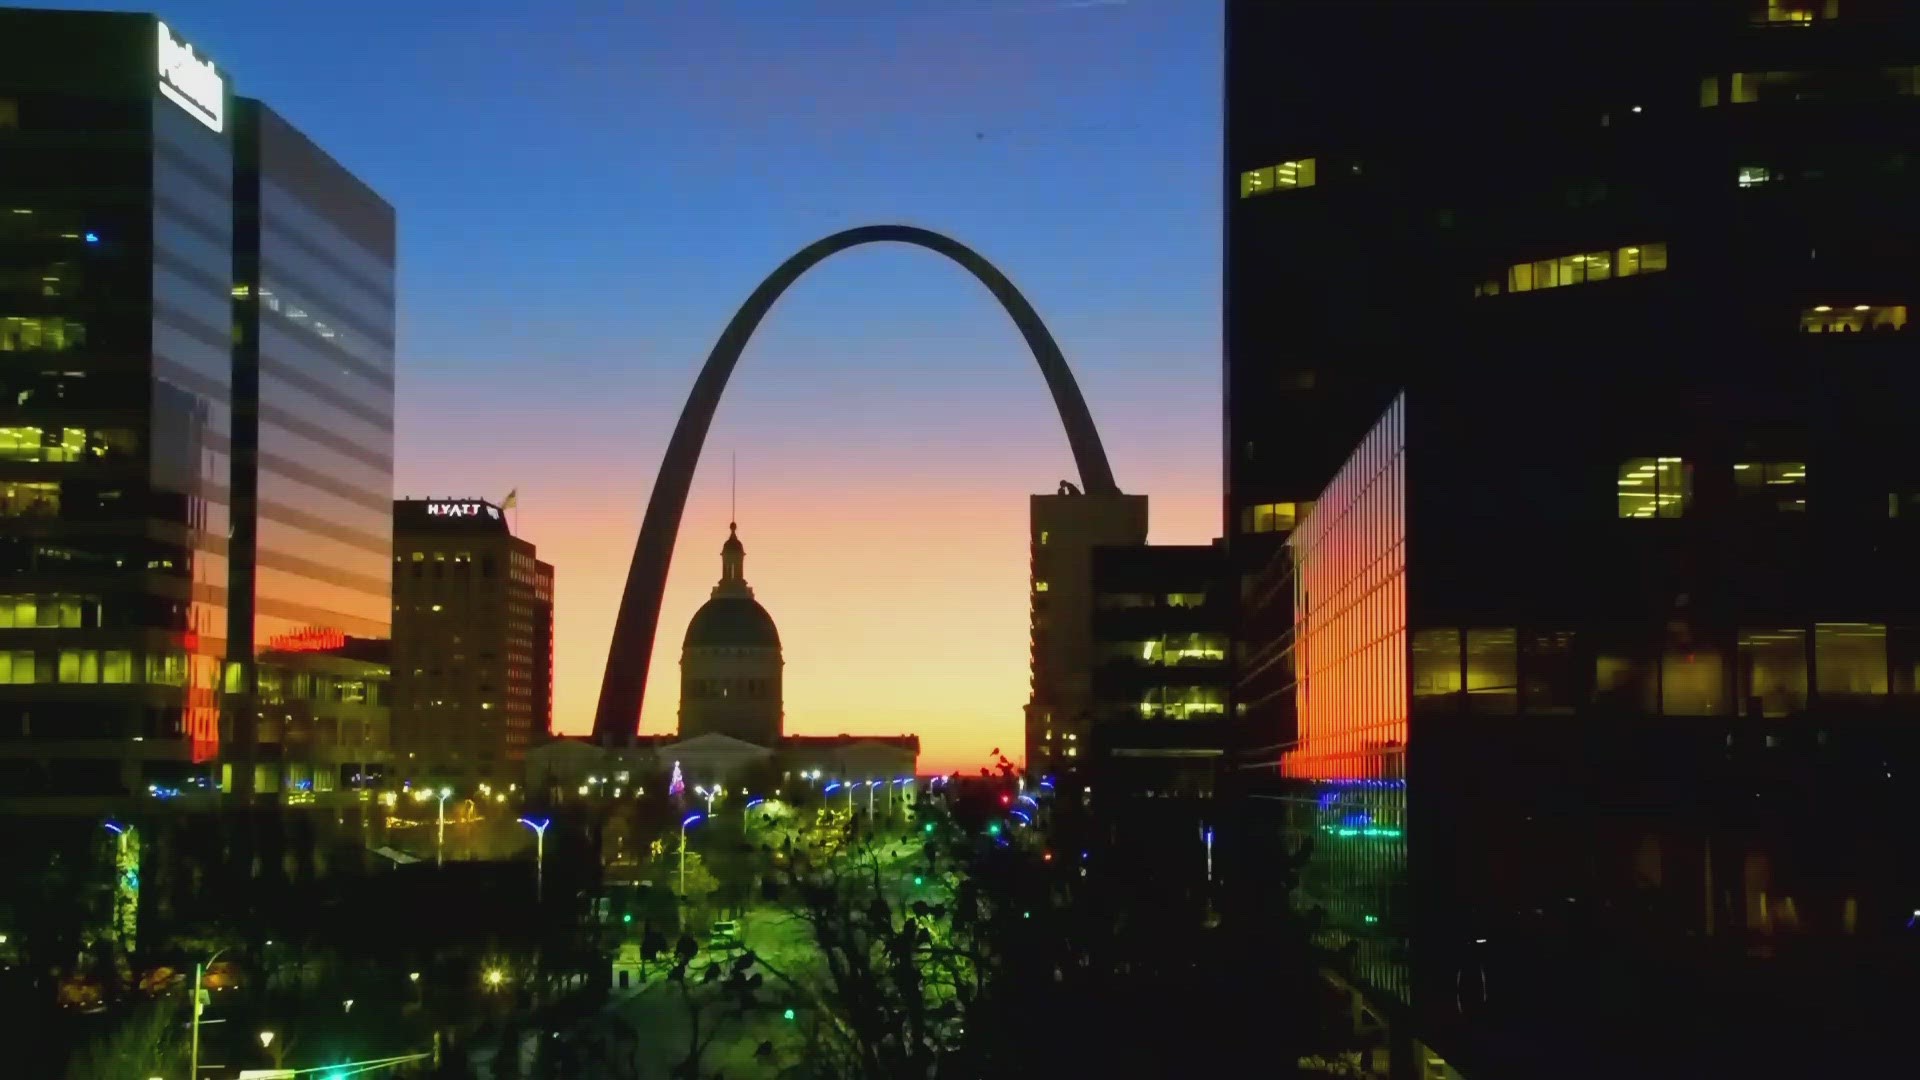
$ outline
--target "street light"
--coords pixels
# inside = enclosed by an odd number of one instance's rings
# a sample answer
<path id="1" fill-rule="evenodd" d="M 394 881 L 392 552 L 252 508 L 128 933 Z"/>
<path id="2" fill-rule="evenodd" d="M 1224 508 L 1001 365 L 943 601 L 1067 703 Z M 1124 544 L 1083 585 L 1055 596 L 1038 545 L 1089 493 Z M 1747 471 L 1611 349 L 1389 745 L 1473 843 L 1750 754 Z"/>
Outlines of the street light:
<path id="1" fill-rule="evenodd" d="M 680 888 L 680 895 L 684 899 L 686 895 L 685 879 L 686 869 L 686 832 L 688 827 L 702 819 L 704 815 L 696 813 L 688 815 L 681 823 L 680 834 L 679 866 Z"/>
<path id="2" fill-rule="evenodd" d="M 551 818 L 544 818 L 537 822 L 527 817 L 520 817 L 518 822 L 532 829 L 536 834 L 537 841 L 536 872 L 536 902 L 543 902 L 544 833 L 551 823 Z"/>
<path id="3" fill-rule="evenodd" d="M 268 1049 L 275 1038 L 275 1033 L 270 1030 L 264 1030 L 258 1033 L 258 1037 L 260 1044 L 263 1049 Z"/>
<path id="4" fill-rule="evenodd" d="M 749 820 L 750 816 L 747 812 L 756 806 L 766 803 L 765 798 L 756 798 L 748 801 L 743 808 L 742 815 L 742 835 L 745 836 L 748 830 Z"/>
<path id="5" fill-rule="evenodd" d="M 890 817 L 893 811 L 893 788 L 900 785 L 911 784 L 913 779 L 912 777 L 903 777 L 901 778 L 896 778 L 888 788 L 889 797 L 888 800 L 888 809 Z M 903 790 L 902 799 L 904 805 L 905 794 Z"/>
<path id="6" fill-rule="evenodd" d="M 496 967 L 486 970 L 483 977 L 485 983 L 490 990 L 497 990 L 504 982 L 506 973 L 500 968 Z"/>
<path id="7" fill-rule="evenodd" d="M 445 823 L 444 812 L 445 801 L 452 793 L 450 787 L 443 787 L 436 793 L 438 802 L 437 833 L 436 865 L 444 865 L 444 827 Z"/>
<path id="8" fill-rule="evenodd" d="M 717 783 L 712 791 L 702 786 L 696 786 L 695 791 L 706 798 L 706 814 L 711 817 L 713 801 L 725 792 Z"/>
<path id="9" fill-rule="evenodd" d="M 873 798 L 873 789 L 884 782 L 877 779 L 873 779 L 868 781 L 866 785 L 868 789 L 868 803 L 869 819 L 871 823 L 874 811 Z"/>
<path id="10" fill-rule="evenodd" d="M 201 996 L 205 970 L 212 967 L 222 953 L 227 950 L 223 948 L 217 951 L 203 963 L 196 962 L 191 995 L 190 1080 L 197 1080 L 198 1068 L 199 1032 L 201 1024 Z"/>

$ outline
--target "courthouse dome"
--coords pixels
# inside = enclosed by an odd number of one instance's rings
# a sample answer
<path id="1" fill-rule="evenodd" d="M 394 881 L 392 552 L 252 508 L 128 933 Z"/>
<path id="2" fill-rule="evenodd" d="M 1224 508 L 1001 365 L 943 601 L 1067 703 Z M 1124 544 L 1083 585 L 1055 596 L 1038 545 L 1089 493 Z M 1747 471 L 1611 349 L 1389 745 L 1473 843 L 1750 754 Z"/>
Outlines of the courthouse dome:
<path id="1" fill-rule="evenodd" d="M 682 649 L 780 649 L 780 642 L 776 625 L 770 614 L 758 603 L 744 577 L 744 547 L 737 535 L 737 527 L 730 524 L 730 532 L 722 550 L 723 573 L 710 598 L 689 620 Z"/>

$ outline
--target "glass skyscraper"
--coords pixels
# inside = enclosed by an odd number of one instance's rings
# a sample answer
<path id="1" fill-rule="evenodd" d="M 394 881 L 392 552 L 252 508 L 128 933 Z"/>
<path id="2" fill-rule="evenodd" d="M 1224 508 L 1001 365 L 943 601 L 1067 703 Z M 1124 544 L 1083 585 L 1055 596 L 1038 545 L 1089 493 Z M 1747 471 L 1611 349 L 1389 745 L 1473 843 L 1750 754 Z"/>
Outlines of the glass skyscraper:
<path id="1" fill-rule="evenodd" d="M 264 106 L 235 98 L 229 78 L 177 29 L 149 15 L 0 10 L 7 62 L 0 66 L 0 792 L 190 794 L 218 783 L 212 764 L 227 744 L 251 742 L 252 724 L 222 723 L 222 697 L 249 687 L 254 653 L 327 637 L 388 637 L 393 337 L 393 212 Z"/>

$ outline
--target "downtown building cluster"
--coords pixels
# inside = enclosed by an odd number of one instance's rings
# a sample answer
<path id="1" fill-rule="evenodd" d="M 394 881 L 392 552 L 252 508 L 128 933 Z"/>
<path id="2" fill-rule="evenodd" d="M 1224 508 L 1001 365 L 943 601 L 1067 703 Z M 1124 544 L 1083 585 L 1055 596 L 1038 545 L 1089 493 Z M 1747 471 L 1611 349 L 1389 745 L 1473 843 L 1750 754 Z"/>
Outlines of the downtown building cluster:
<path id="1" fill-rule="evenodd" d="M 99 847 L 102 820 L 137 826 L 153 846 L 144 880 L 161 888 L 187 859 L 183 821 L 245 832 L 243 808 L 369 804 L 369 821 L 396 787 L 517 781 L 526 749 L 551 726 L 553 571 L 507 530 L 502 507 L 476 500 L 393 500 L 397 215 L 387 202 L 265 103 L 235 93 L 234 79 L 175 27 L 152 15 L 0 9 L 9 62 L 0 71 L 0 547 L 0 806 L 10 821 L 34 823 L 35 852 Z M 495 527 L 478 531 L 447 513 L 471 507 Z M 456 611 L 469 627 L 422 614 Z"/>
<path id="2" fill-rule="evenodd" d="M 1733 0 L 1679 4 L 1323 3 L 1229 0 L 1226 43 L 1224 516 L 1234 618 L 1229 760 L 1241 832 L 1277 835 L 1306 860 L 1289 894 L 1336 955 L 1379 1066 L 1395 1076 L 1827 1075 L 1900 1057 L 1896 1025 L 1910 1012 L 1918 854 L 1906 817 L 1920 753 L 1920 548 L 1912 306 L 1920 295 L 1915 169 L 1920 167 L 1920 23 L 1912 6 L 1863 0 Z"/>

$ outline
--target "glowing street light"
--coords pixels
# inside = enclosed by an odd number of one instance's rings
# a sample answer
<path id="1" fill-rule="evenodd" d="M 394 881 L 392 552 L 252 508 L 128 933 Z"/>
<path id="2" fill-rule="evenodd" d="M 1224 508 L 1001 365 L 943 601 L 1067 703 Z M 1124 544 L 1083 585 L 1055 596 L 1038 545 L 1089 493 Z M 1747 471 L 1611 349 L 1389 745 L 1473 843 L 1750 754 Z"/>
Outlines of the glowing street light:
<path id="1" fill-rule="evenodd" d="M 704 815 L 696 813 L 686 816 L 681 823 L 680 832 L 679 864 L 680 894 L 683 899 L 686 895 L 686 853 L 687 849 L 686 836 L 688 827 L 703 819 Z"/>
<path id="2" fill-rule="evenodd" d="M 868 804 L 869 818 L 871 822 L 874 811 L 873 796 L 874 788 L 882 784 L 883 781 L 876 779 L 868 780 L 866 784 L 868 791 Z"/>
<path id="3" fill-rule="evenodd" d="M 765 803 L 767 799 L 761 798 L 755 798 L 748 801 L 743 808 L 742 815 L 742 824 L 741 831 L 743 836 L 747 834 L 748 829 L 750 814 L 746 813 L 754 807 Z"/>
<path id="4" fill-rule="evenodd" d="M 537 839 L 536 872 L 536 902 L 542 902 L 543 896 L 544 833 L 551 824 L 551 818 L 543 818 L 537 822 L 527 817 L 522 817 L 517 820 L 534 831 Z"/>
<path id="5" fill-rule="evenodd" d="M 724 789 L 717 785 L 711 790 L 702 786 L 696 786 L 695 791 L 706 799 L 706 815 L 711 816 L 713 803 L 716 798 L 724 794 Z"/>
<path id="6" fill-rule="evenodd" d="M 270 1030 L 264 1030 L 258 1033 L 258 1037 L 260 1044 L 263 1049 L 269 1048 L 275 1037 L 275 1033 Z"/>
<path id="7" fill-rule="evenodd" d="M 444 828 L 445 822 L 444 811 L 445 801 L 452 795 L 451 787 L 441 787 L 436 794 L 438 800 L 436 865 L 444 865 Z"/>
<path id="8" fill-rule="evenodd" d="M 505 973 L 503 969 L 496 967 L 485 970 L 483 977 L 483 981 L 490 990 L 497 990 L 505 982 Z"/>

